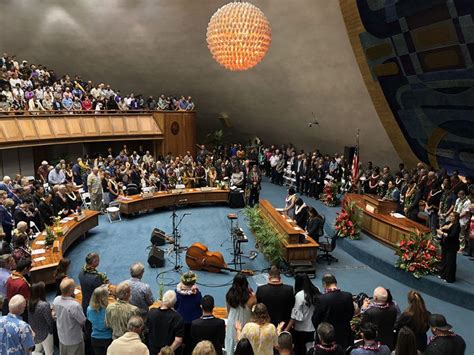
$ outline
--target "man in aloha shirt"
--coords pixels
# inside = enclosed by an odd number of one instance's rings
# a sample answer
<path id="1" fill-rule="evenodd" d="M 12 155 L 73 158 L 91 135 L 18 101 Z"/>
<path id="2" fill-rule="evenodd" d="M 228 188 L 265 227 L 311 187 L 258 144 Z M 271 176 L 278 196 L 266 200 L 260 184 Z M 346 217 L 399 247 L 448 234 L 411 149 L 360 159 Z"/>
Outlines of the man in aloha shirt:
<path id="1" fill-rule="evenodd" d="M 19 355 L 28 354 L 33 350 L 35 345 L 32 330 L 29 324 L 28 324 L 22 320 L 20 315 L 24 312 L 26 305 L 26 301 L 24 297 L 18 294 L 12 297 L 9 302 L 9 314 L 0 318 L 0 355 Z"/>

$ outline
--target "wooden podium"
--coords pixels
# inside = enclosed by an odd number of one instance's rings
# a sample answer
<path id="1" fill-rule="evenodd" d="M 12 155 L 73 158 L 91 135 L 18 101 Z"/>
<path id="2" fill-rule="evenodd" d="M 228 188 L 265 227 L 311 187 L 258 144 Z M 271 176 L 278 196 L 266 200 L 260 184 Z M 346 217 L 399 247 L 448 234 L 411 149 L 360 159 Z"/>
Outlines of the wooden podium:
<path id="1" fill-rule="evenodd" d="M 363 195 L 364 198 L 365 210 L 371 213 L 375 213 L 387 215 L 397 210 L 397 202 L 387 200 L 383 200 L 376 196 L 372 195 Z"/>

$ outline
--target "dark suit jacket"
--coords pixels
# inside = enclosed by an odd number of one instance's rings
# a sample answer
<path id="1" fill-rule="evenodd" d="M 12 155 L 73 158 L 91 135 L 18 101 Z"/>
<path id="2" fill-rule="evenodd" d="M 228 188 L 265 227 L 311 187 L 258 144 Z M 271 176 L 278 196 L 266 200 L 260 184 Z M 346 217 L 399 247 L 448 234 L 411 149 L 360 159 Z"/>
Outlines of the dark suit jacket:
<path id="1" fill-rule="evenodd" d="M 222 349 L 225 344 L 225 321 L 221 319 L 213 317 L 206 317 L 204 316 L 193 321 L 192 321 L 190 333 L 192 341 L 192 349 L 198 343 L 203 340 L 208 340 L 213 344 L 217 354 L 220 355 L 222 354 Z"/>
<path id="2" fill-rule="evenodd" d="M 370 308 L 363 313 L 362 319 L 362 323 L 366 322 L 370 322 L 377 325 L 378 329 L 377 340 L 383 344 L 388 346 L 392 350 L 394 350 L 395 339 L 393 330 L 397 316 L 397 309 L 393 306 L 389 306 L 385 308 L 380 308 L 375 306 Z"/>
<path id="3" fill-rule="evenodd" d="M 49 205 L 43 201 L 41 201 L 38 206 L 38 210 L 40 215 L 41 224 L 44 226 L 45 225 L 51 225 L 53 222 L 54 213 L 53 209 L 51 205 Z"/>
<path id="4" fill-rule="evenodd" d="M 295 214 L 295 220 L 298 226 L 304 229 L 306 228 L 306 224 L 308 219 L 308 207 L 304 207 L 298 214 Z"/>
<path id="5" fill-rule="evenodd" d="M 350 322 L 354 314 L 354 307 L 351 294 L 343 291 L 337 291 L 331 292 L 319 296 L 320 304 L 313 314 L 312 321 L 315 328 L 322 322 L 328 322 L 334 326 L 336 335 L 336 342 L 344 348 L 347 348 L 352 342 L 352 333 L 350 325 Z"/>
<path id="6" fill-rule="evenodd" d="M 272 284 L 267 284 L 258 287 L 256 292 L 257 302 L 260 303 L 264 303 L 267 307 L 271 322 L 276 326 L 283 321 L 287 325 L 291 317 L 291 313 L 295 300 L 293 288 L 292 286 L 282 284 L 278 285 Z"/>

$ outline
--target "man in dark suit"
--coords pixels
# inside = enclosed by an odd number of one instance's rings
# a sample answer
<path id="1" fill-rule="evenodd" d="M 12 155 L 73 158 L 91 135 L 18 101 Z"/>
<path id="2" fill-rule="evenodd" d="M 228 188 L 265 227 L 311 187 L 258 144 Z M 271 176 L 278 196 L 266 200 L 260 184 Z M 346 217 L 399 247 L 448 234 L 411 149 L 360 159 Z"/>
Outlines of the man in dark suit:
<path id="1" fill-rule="evenodd" d="M 258 287 L 256 292 L 257 302 L 265 304 L 267 308 L 270 317 L 270 321 L 277 327 L 280 322 L 284 322 L 287 325 L 290 319 L 295 300 L 293 287 L 282 283 L 280 273 L 276 266 L 272 266 L 269 272 L 268 283 Z"/>
<path id="2" fill-rule="evenodd" d="M 201 317 L 192 322 L 190 331 L 192 348 L 194 348 L 196 344 L 203 340 L 208 340 L 213 344 L 217 354 L 221 355 L 225 339 L 225 321 L 213 316 L 214 298 L 209 295 L 205 295 L 201 300 L 201 306 L 203 313 Z"/>
<path id="3" fill-rule="evenodd" d="M 323 286 L 325 293 L 319 297 L 320 305 L 313 314 L 312 320 L 313 324 L 316 329 L 320 323 L 325 322 L 332 324 L 336 333 L 336 343 L 346 349 L 352 342 L 352 335 L 350 323 L 351 320 L 354 315 L 354 307 L 351 293 L 341 291 L 337 286 L 337 281 L 334 275 L 329 274 L 325 274 L 322 279 Z"/>
<path id="4" fill-rule="evenodd" d="M 376 340 L 388 346 L 392 350 L 394 350 L 395 338 L 393 330 L 397 316 L 397 310 L 393 305 L 387 302 L 388 297 L 388 293 L 386 289 L 382 287 L 377 287 L 374 291 L 373 300 L 369 305 L 367 310 L 363 313 L 362 320 L 362 324 L 370 322 L 376 325 L 378 330 Z"/>
<path id="5" fill-rule="evenodd" d="M 42 199 L 38 205 L 38 208 L 41 224 L 38 228 L 43 229 L 46 225 L 50 226 L 53 222 L 54 212 L 52 205 L 52 195 L 50 194 L 45 194 L 45 195 Z"/>

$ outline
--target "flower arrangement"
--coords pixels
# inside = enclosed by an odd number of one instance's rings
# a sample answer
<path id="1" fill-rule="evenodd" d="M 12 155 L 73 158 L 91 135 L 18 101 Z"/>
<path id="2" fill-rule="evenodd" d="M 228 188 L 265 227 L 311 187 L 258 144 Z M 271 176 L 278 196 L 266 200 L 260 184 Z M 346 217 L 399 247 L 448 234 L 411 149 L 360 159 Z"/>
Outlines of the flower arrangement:
<path id="1" fill-rule="evenodd" d="M 52 227 L 46 226 L 45 229 L 46 234 L 45 239 L 45 246 L 48 247 L 53 245 L 55 240 L 56 240 L 56 237 L 54 233 L 51 228 Z"/>
<path id="2" fill-rule="evenodd" d="M 63 228 L 61 226 L 61 218 L 58 216 L 54 218 L 54 233 L 55 233 L 57 237 L 59 237 L 63 236 Z"/>
<path id="3" fill-rule="evenodd" d="M 403 237 L 396 252 L 398 259 L 395 266 L 401 269 L 412 273 L 414 277 L 418 278 L 436 272 L 437 266 L 441 259 L 439 251 L 439 245 L 429 232 L 425 234 L 418 231 Z"/>
<path id="4" fill-rule="evenodd" d="M 352 240 L 357 240 L 360 236 L 360 229 L 358 219 L 359 216 L 354 208 L 354 203 L 347 203 L 343 208 L 337 215 L 334 226 L 335 234 L 339 237 L 344 238 L 348 238 Z"/>
<path id="5" fill-rule="evenodd" d="M 338 205 L 340 200 L 339 199 L 337 195 L 338 195 L 339 186 L 338 184 L 331 181 L 328 181 L 325 185 L 323 189 L 323 193 L 321 194 L 320 198 L 323 204 L 330 207 L 334 207 Z"/>

